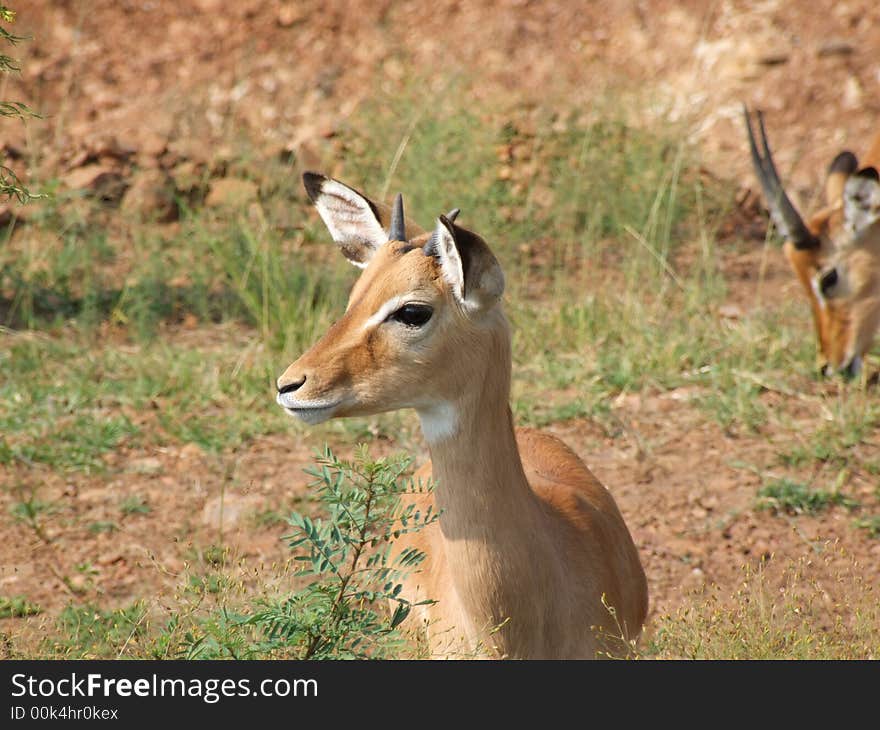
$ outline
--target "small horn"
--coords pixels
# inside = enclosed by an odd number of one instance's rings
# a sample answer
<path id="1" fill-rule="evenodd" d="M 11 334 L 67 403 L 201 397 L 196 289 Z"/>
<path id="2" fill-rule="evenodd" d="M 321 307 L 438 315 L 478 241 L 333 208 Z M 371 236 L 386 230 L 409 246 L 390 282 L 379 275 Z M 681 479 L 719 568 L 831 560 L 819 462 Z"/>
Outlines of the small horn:
<path id="1" fill-rule="evenodd" d="M 405 219 L 404 215 L 402 194 L 398 193 L 394 201 L 392 210 L 391 221 L 389 231 L 389 240 L 400 241 L 407 241 L 405 229 Z"/>
<path id="2" fill-rule="evenodd" d="M 438 241 L 437 236 L 437 229 L 435 228 L 428 240 L 423 247 L 423 253 L 427 256 L 432 256 L 436 257 L 438 255 L 437 246 Z M 439 221 L 444 225 L 452 232 L 452 222 L 459 213 L 461 209 L 453 209 L 449 214 L 440 216 Z"/>
<path id="3" fill-rule="evenodd" d="M 769 149 L 762 113 L 758 110 L 757 115 L 763 150 L 763 156 L 759 153 L 747 108 L 743 108 L 753 166 L 762 188 L 773 223 L 785 237 L 791 240 L 798 250 L 819 247 L 819 241 L 806 227 L 800 215 L 784 191 Z"/>

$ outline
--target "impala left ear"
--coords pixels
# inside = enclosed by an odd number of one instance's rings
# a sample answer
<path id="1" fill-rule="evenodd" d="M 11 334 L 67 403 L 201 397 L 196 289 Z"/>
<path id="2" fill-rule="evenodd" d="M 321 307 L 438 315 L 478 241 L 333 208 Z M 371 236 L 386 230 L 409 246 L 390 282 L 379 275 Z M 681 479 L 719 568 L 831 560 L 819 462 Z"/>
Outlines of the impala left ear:
<path id="1" fill-rule="evenodd" d="M 440 216 L 435 229 L 423 250 L 426 255 L 435 257 L 438 261 L 444 278 L 450 286 L 455 297 L 466 311 L 473 313 L 487 310 L 497 303 L 503 294 L 505 283 L 504 276 L 499 263 L 483 239 L 474 233 L 451 222 L 447 216 Z"/>
<path id="2" fill-rule="evenodd" d="M 880 219 L 880 176 L 875 167 L 866 167 L 848 178 L 844 186 L 843 199 L 844 227 L 851 237 L 857 237 L 866 229 L 870 227 Z"/>
<path id="3" fill-rule="evenodd" d="M 303 176 L 303 181 L 307 194 L 313 202 L 331 235 L 345 257 L 356 266 L 365 267 L 380 246 L 384 245 L 388 240 L 388 235 L 383 227 L 376 204 L 358 191 L 338 181 L 316 173 L 306 172 Z"/>
<path id="4" fill-rule="evenodd" d="M 398 196 L 394 211 L 389 206 L 373 201 L 358 191 L 339 181 L 314 172 L 304 172 L 303 183 L 308 195 L 344 256 L 353 264 L 362 268 L 366 267 L 377 250 L 391 239 L 404 240 L 418 236 L 425 232 L 418 225 L 404 218 L 402 202 Z"/>

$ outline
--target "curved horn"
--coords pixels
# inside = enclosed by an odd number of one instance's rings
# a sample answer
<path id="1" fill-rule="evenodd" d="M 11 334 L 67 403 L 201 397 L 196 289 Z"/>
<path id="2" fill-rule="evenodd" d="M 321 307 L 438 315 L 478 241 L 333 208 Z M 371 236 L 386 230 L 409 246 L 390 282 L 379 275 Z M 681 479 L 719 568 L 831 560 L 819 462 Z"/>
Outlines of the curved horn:
<path id="1" fill-rule="evenodd" d="M 437 256 L 437 231 L 435 229 L 426 243 L 423 247 L 423 253 L 427 256 Z M 456 219 L 460 212 L 460 208 L 454 208 L 444 216 L 441 216 L 441 219 L 445 218 L 447 222 L 451 224 Z"/>
<path id="2" fill-rule="evenodd" d="M 763 156 L 759 153 L 747 108 L 743 107 L 753 167 L 761 185 L 772 220 L 777 229 L 799 249 L 815 248 L 819 246 L 819 239 L 808 230 L 801 217 L 782 187 L 769 147 L 766 135 L 762 113 L 758 110 L 757 115 L 763 150 Z"/>
<path id="3" fill-rule="evenodd" d="M 389 240 L 402 241 L 407 241 L 405 229 L 405 220 L 404 215 L 402 194 L 398 193 L 394 201 L 392 210 L 391 221 L 389 231 Z"/>

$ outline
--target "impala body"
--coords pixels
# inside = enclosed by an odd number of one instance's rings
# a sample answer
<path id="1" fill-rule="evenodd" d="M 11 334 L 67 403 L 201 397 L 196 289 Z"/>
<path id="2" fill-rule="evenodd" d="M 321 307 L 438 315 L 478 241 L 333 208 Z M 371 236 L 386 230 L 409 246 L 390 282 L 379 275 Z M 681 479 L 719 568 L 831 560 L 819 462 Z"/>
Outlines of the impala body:
<path id="1" fill-rule="evenodd" d="M 852 377 L 858 373 L 880 327 L 880 185 L 877 168 L 880 163 L 880 134 L 876 137 L 867 155 L 861 162 L 849 150 L 839 153 L 829 167 L 825 188 L 825 206 L 804 221 L 784 191 L 770 153 L 762 116 L 758 114 L 762 153 L 758 148 L 747 111 L 746 124 L 753 165 L 762 187 L 773 222 L 786 239 L 783 249 L 810 302 L 819 350 L 819 368 L 825 374 L 836 372 Z"/>
<path id="2" fill-rule="evenodd" d="M 343 254 L 364 270 L 352 289 L 345 314 L 279 378 L 277 401 L 290 413 L 312 424 L 334 417 L 359 416 L 405 408 L 416 409 L 432 458 L 415 476 L 435 481 L 434 491 L 410 496 L 424 508 L 431 504 L 441 517 L 425 529 L 400 537 L 399 548 L 417 547 L 428 557 L 405 581 L 406 595 L 413 602 L 432 598 L 436 603 L 416 608 L 425 627 L 432 657 L 588 658 L 627 650 L 619 642 L 637 639 L 647 613 L 647 585 L 636 547 L 610 493 L 566 445 L 553 436 L 529 429 L 515 429 L 509 405 L 511 370 L 510 331 L 500 303 L 505 281 L 499 264 L 482 237 L 453 223 L 457 211 L 439 218 L 431 234 L 404 220 L 399 196 L 389 223 L 388 210 L 340 182 L 306 172 L 304 186 Z"/>

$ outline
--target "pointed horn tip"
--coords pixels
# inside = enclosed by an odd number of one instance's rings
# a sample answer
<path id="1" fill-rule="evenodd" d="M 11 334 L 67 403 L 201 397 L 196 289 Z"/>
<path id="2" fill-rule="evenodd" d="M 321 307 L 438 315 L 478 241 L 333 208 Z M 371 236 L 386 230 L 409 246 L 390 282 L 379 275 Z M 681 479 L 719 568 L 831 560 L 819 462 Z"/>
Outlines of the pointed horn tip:
<path id="1" fill-rule="evenodd" d="M 392 240 L 406 241 L 405 220 L 403 204 L 403 197 L 401 193 L 398 193 L 394 200 L 389 231 L 389 239 Z"/>
<path id="2" fill-rule="evenodd" d="M 445 216 L 449 222 L 454 222 L 460 213 L 461 212 L 460 208 L 454 208 L 448 212 Z"/>

